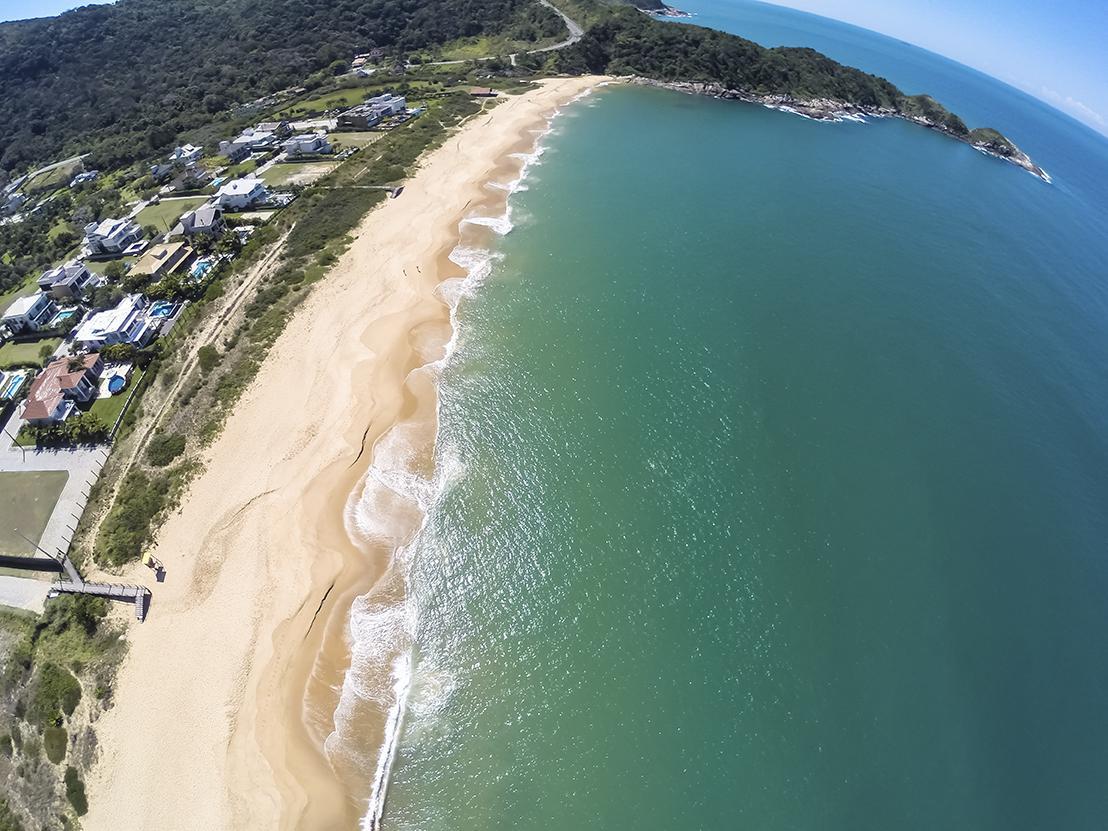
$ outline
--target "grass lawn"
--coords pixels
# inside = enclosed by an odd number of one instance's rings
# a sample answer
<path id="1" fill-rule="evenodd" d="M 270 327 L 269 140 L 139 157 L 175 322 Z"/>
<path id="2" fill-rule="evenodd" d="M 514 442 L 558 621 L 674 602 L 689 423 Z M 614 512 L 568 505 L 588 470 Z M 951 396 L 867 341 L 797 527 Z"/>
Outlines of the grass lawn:
<path id="1" fill-rule="evenodd" d="M 31 295 L 37 291 L 37 284 L 33 275 L 28 275 L 23 282 L 19 285 L 0 296 L 0 311 L 6 310 L 9 305 L 19 297 Z"/>
<path id="2" fill-rule="evenodd" d="M 106 398 L 97 398 L 90 407 L 89 411 L 100 418 L 103 423 L 110 429 L 113 427 L 129 397 L 131 389 L 130 384 L 119 393 Z"/>
<path id="3" fill-rule="evenodd" d="M 335 162 L 305 162 L 301 163 L 281 163 L 273 165 L 263 173 L 261 177 L 266 184 L 273 187 L 291 184 L 309 184 L 330 172 L 337 166 Z"/>
<path id="4" fill-rule="evenodd" d="M 8 343 L 0 348 L 0 370 L 17 364 L 34 363 L 41 367 L 45 362 L 40 353 L 44 345 L 48 344 L 53 352 L 61 342 L 61 338 L 49 338 L 37 341 L 25 343 Z"/>
<path id="5" fill-rule="evenodd" d="M 366 131 L 358 132 L 336 132 L 328 134 L 328 139 L 337 150 L 344 149 L 350 147 L 357 147 L 361 148 L 369 145 L 383 137 L 385 133 Z"/>
<path id="6" fill-rule="evenodd" d="M 17 529 L 36 542 L 40 539 L 69 475 L 68 471 L 36 471 L 32 472 L 0 472 L 0 553 L 11 554 L 30 554 L 35 550 L 12 530 Z"/>
<path id="7" fill-rule="evenodd" d="M 110 263 L 118 261 L 127 266 L 133 265 L 137 261 L 137 257 L 132 256 L 130 257 L 124 257 L 117 260 L 95 261 L 86 261 L 85 264 L 91 272 L 102 276 Z"/>
<path id="8" fill-rule="evenodd" d="M 198 196 L 169 199 L 163 199 L 158 205 L 149 205 L 139 212 L 135 218 L 140 226 L 154 225 L 160 233 L 166 231 L 173 227 L 182 214 L 206 202 L 208 197 Z"/>

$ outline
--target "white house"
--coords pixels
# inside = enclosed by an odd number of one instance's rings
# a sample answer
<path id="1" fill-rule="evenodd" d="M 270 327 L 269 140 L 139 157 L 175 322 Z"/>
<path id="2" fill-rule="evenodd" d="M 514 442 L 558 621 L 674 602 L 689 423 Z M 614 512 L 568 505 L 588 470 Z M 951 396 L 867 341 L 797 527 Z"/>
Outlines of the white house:
<path id="1" fill-rule="evenodd" d="M 97 350 L 105 346 L 123 343 L 132 343 L 140 347 L 146 345 L 156 333 L 161 321 L 151 321 L 146 314 L 147 301 L 140 293 L 126 295 L 116 307 L 91 315 L 77 330 L 73 340 L 77 346 L 89 350 Z"/>
<path id="2" fill-rule="evenodd" d="M 203 156 L 203 149 L 189 144 L 177 147 L 169 156 L 168 159 L 171 164 L 181 166 L 189 166 L 195 163 Z"/>
<path id="3" fill-rule="evenodd" d="M 27 330 L 36 331 L 44 327 L 58 310 L 49 294 L 39 292 L 32 295 L 19 298 L 12 302 L 0 320 L 4 327 L 14 334 Z"/>
<path id="4" fill-rule="evenodd" d="M 86 225 L 83 252 L 87 257 L 100 258 L 117 257 L 122 255 L 130 248 L 141 242 L 143 235 L 141 227 L 133 220 L 125 219 L 106 219 L 98 223 L 93 222 Z"/>
<path id="5" fill-rule="evenodd" d="M 406 100 L 403 96 L 386 93 L 366 99 L 366 105 L 377 111 L 383 117 L 399 114 L 405 112 L 406 108 Z"/>
<path id="6" fill-rule="evenodd" d="M 99 170 L 92 170 L 90 171 L 83 172 L 74 176 L 69 185 L 70 188 L 74 188 L 82 184 L 96 180 L 99 175 Z"/>
<path id="7" fill-rule="evenodd" d="M 243 210 L 259 203 L 269 200 L 270 194 L 265 184 L 261 179 L 253 178 L 241 178 L 224 184 L 217 193 L 214 200 L 215 204 L 226 211 Z"/>
<path id="8" fill-rule="evenodd" d="M 78 260 L 72 260 L 64 264 L 44 272 L 37 281 L 40 290 L 49 293 L 55 300 L 70 301 L 79 299 L 83 294 L 87 286 L 95 286 L 97 280 L 84 263 Z"/>
<path id="9" fill-rule="evenodd" d="M 282 143 L 282 148 L 288 156 L 322 155 L 332 153 L 332 148 L 325 133 L 307 133 L 295 135 Z"/>

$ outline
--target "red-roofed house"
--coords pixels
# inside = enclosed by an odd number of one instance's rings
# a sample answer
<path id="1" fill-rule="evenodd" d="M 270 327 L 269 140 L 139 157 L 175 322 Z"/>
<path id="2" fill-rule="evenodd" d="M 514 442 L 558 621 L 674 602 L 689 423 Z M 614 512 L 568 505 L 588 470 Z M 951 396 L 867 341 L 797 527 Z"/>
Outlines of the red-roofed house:
<path id="1" fill-rule="evenodd" d="M 77 402 L 86 402 L 97 396 L 99 378 L 103 370 L 103 362 L 97 352 L 77 358 L 59 358 L 49 363 L 32 382 L 22 416 L 28 423 L 38 426 L 64 421 L 72 412 Z"/>

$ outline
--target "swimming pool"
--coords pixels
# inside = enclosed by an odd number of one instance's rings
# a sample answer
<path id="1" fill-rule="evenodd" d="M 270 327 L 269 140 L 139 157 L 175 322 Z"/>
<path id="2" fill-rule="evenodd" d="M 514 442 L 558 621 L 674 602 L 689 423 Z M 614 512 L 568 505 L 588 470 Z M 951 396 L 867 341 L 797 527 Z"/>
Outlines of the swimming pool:
<path id="1" fill-rule="evenodd" d="M 149 317 L 154 318 L 166 318 L 172 315 L 177 305 L 174 301 L 158 301 L 152 305 L 149 313 Z"/>
<path id="2" fill-rule="evenodd" d="M 48 324 L 48 328 L 56 328 L 71 320 L 79 313 L 74 309 L 67 309 L 57 312 L 51 319 Z"/>
<path id="3" fill-rule="evenodd" d="M 0 394 L 0 399 L 5 400 L 11 399 L 18 391 L 25 379 L 25 374 L 18 374 L 10 377 L 4 385 L 3 391 Z"/>
<path id="4" fill-rule="evenodd" d="M 113 375 L 108 382 L 108 389 L 113 395 L 121 391 L 127 385 L 127 379 L 122 375 Z"/>
<path id="5" fill-rule="evenodd" d="M 210 271 L 214 264 L 213 260 L 205 258 L 197 261 L 190 271 L 190 277 L 197 280 L 201 279 Z"/>

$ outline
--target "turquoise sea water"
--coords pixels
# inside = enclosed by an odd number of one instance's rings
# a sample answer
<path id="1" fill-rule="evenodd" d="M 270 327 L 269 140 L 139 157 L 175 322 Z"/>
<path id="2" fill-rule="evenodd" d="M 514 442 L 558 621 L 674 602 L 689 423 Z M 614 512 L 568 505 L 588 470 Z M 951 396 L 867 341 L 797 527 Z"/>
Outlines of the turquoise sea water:
<path id="1" fill-rule="evenodd" d="M 451 471 L 408 561 L 413 675 L 385 810 L 386 829 L 843 829 L 1103 829 L 1108 811 L 1108 289 L 1108 143 L 1071 120 L 984 76 L 873 33 L 757 3 L 699 5 L 700 21 L 772 42 L 777 30 L 915 90 L 930 90 L 969 120 L 1003 129 L 1055 177 L 1054 185 L 902 121 L 823 124 L 759 108 L 641 88 L 609 88 L 569 108 L 544 142 L 548 149 L 512 202 L 513 231 L 498 241 L 491 275 L 459 308 L 459 343 L 441 381 L 440 466 Z"/>

